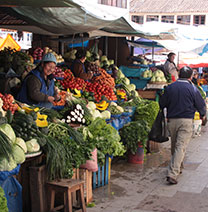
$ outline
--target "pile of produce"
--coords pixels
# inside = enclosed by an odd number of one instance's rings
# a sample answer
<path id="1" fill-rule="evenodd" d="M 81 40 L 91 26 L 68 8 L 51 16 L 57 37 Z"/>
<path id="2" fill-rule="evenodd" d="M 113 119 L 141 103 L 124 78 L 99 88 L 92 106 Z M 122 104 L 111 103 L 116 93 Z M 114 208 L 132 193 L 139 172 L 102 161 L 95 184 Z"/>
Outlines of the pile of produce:
<path id="1" fill-rule="evenodd" d="M 98 162 L 101 166 L 104 162 L 105 160 L 105 155 L 107 154 L 115 156 L 121 156 L 125 153 L 125 149 L 121 142 L 120 141 L 120 137 L 117 130 L 110 125 L 105 122 L 106 121 L 100 118 L 96 118 L 89 126 L 81 128 L 79 130 L 83 135 L 86 141 L 92 144 L 97 148 L 98 152 Z"/>
<path id="2" fill-rule="evenodd" d="M 44 47 L 43 49 L 39 47 L 37 47 L 33 52 L 33 54 L 32 55 L 34 60 L 36 60 L 41 61 L 44 55 L 48 53 L 53 53 L 56 58 L 57 62 L 57 63 L 61 63 L 65 61 L 64 60 L 61 55 L 59 55 L 54 51 L 48 47 Z"/>
<path id="3" fill-rule="evenodd" d="M 29 55 L 28 55 L 25 53 L 20 51 L 16 51 L 15 49 L 8 48 L 4 48 L 4 50 L 1 50 L 0 53 L 0 73 L 7 73 L 11 67 L 12 70 L 16 72 L 15 73 L 21 76 L 23 73 L 23 72 L 27 70 L 28 66 L 32 65 L 31 64 Z"/>
<path id="4" fill-rule="evenodd" d="M 150 131 L 150 128 L 145 120 L 137 120 L 139 121 L 134 121 L 129 123 L 119 130 L 122 142 L 123 142 L 127 149 L 129 151 L 133 154 L 136 154 L 138 147 L 138 143 L 141 143 L 145 148 L 146 142 L 148 139 L 148 135 Z"/>
<path id="5" fill-rule="evenodd" d="M 136 106 L 136 110 L 133 118 L 135 121 L 144 120 L 146 121 L 149 127 L 150 128 L 151 128 L 157 115 L 159 111 L 159 106 L 158 102 L 150 100 L 149 100 L 144 99 L 140 100 Z"/>
<path id="6" fill-rule="evenodd" d="M 162 71 L 158 69 L 159 70 L 154 71 L 152 75 L 152 77 L 150 81 L 152 83 L 160 82 L 161 83 L 166 83 L 167 81 L 165 77 L 163 72 Z"/>
<path id="7" fill-rule="evenodd" d="M 102 55 L 104 56 L 101 56 L 100 61 L 100 67 L 106 70 L 108 70 L 112 64 L 113 66 L 114 64 L 114 60 L 108 60 L 107 56 L 106 55 Z"/>
<path id="8" fill-rule="evenodd" d="M 89 63 L 86 63 L 86 68 L 88 73 L 90 71 L 94 73 L 94 75 L 100 75 L 100 71 L 99 66 L 95 63 L 91 62 L 87 62 Z"/>
<path id="9" fill-rule="evenodd" d="M 153 74 L 151 70 L 146 70 L 142 73 L 142 77 L 145 78 L 150 78 L 154 75 Z"/>
<path id="10" fill-rule="evenodd" d="M 53 72 L 54 77 L 59 78 L 64 78 L 64 71 L 62 70 L 63 69 L 57 66 L 56 67 L 54 74 Z"/>
<path id="11" fill-rule="evenodd" d="M 33 51 L 32 56 L 34 60 L 40 60 L 41 61 L 44 54 L 44 50 L 42 48 L 38 47 Z"/>
<path id="12" fill-rule="evenodd" d="M 64 55 L 64 59 L 68 62 L 70 62 L 76 59 L 76 55 L 75 57 L 77 51 L 78 50 L 74 49 L 70 51 L 65 53 Z"/>
<path id="13" fill-rule="evenodd" d="M 96 82 L 92 83 L 79 78 L 75 78 L 70 70 L 66 70 L 64 74 L 64 79 L 61 83 L 64 89 L 69 89 L 73 90 L 75 89 L 93 93 L 94 98 L 96 102 L 99 102 L 102 98 L 102 96 L 104 96 L 109 100 L 117 100 L 117 99 L 112 87 L 110 87 L 107 85 L 102 83 Z M 114 79 L 112 78 L 111 78 L 112 80 Z"/>
<path id="14" fill-rule="evenodd" d="M 6 111 L 10 110 L 12 113 L 13 115 L 14 113 L 18 108 L 18 106 L 15 102 L 14 97 L 10 94 L 6 94 L 4 95 L 0 93 L 0 112 L 2 112 L 2 115 L 6 114 L 3 112 Z M 1 108 L 3 108 L 4 111 L 3 111 L 2 110 Z"/>
<path id="15" fill-rule="evenodd" d="M 110 87 L 110 88 L 114 88 L 115 86 L 114 78 L 110 77 L 112 76 L 110 75 L 103 69 L 99 69 L 100 75 L 98 76 L 93 77 L 92 82 L 92 83 L 96 82 L 101 84 L 102 85 L 106 85 Z"/>

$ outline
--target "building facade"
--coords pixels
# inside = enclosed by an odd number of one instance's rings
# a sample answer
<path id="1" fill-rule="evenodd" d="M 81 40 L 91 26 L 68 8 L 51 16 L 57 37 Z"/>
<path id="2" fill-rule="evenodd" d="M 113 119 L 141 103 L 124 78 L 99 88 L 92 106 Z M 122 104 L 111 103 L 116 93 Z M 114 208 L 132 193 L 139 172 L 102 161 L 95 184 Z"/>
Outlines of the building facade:
<path id="1" fill-rule="evenodd" d="M 134 22 L 139 24 L 143 24 L 147 22 L 154 21 L 169 23 L 189 25 L 195 26 L 202 25 L 208 26 L 208 0 L 200 0 L 202 1 L 196 0 L 159 0 L 161 1 L 155 0 L 131 0 L 130 5 L 130 19 Z"/>

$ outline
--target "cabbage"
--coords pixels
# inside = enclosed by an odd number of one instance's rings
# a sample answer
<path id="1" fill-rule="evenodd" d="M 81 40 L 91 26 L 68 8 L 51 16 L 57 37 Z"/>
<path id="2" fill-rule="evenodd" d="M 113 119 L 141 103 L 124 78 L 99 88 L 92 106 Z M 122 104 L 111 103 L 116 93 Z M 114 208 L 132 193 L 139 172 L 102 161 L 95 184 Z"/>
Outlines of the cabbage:
<path id="1" fill-rule="evenodd" d="M 129 85 L 130 84 L 130 80 L 129 79 L 125 77 L 124 80 L 125 85 Z"/>
<path id="2" fill-rule="evenodd" d="M 86 57 L 89 58 L 91 57 L 91 54 L 88 50 L 86 53 Z"/>
<path id="3" fill-rule="evenodd" d="M 93 110 L 91 114 L 92 114 L 93 118 L 94 121 L 97 117 L 101 118 L 101 113 L 97 110 Z"/>
<path id="4" fill-rule="evenodd" d="M 96 108 L 96 104 L 94 102 L 90 101 L 89 101 L 87 105 L 87 108 L 91 110 L 95 110 Z"/>
<path id="5" fill-rule="evenodd" d="M 21 138 L 17 137 L 16 140 L 16 144 L 19 145 L 23 150 L 25 154 L 27 151 L 27 147 L 24 140 Z"/>
<path id="6" fill-rule="evenodd" d="M 16 169 L 17 164 L 13 158 L 11 156 L 9 160 L 9 161 L 5 158 L 0 158 L 0 171 L 10 171 L 14 169 L 15 167 Z"/>
<path id="7" fill-rule="evenodd" d="M 103 55 L 101 58 L 101 62 L 106 61 L 108 60 L 106 55 Z"/>
<path id="8" fill-rule="evenodd" d="M 124 109 L 120 106 L 115 107 L 122 113 L 124 112 Z"/>
<path id="9" fill-rule="evenodd" d="M 23 149 L 18 145 L 14 145 L 13 148 L 13 156 L 16 163 L 19 164 L 23 163 L 25 160 L 25 154 Z"/>
<path id="10" fill-rule="evenodd" d="M 110 106 L 117 106 L 117 103 L 113 102 L 112 103 L 111 101 Z"/>
<path id="11" fill-rule="evenodd" d="M 106 111 L 108 110 L 104 111 L 101 113 L 101 118 L 106 119 L 110 119 L 111 118 L 111 114 L 110 111 Z"/>
<path id="12" fill-rule="evenodd" d="M 127 89 L 130 91 L 136 90 L 136 88 L 135 84 L 128 84 L 130 85 L 126 85 Z"/>
<path id="13" fill-rule="evenodd" d="M 37 139 L 32 139 L 28 141 L 27 140 L 26 144 L 28 152 L 36 152 L 40 150 L 40 147 L 37 141 Z"/>
<path id="14" fill-rule="evenodd" d="M 0 126 L 0 130 L 8 136 L 11 141 L 12 144 L 14 144 L 16 140 L 16 136 L 13 129 L 12 129 L 11 125 L 7 124 L 3 124 L 1 125 Z"/>
<path id="15" fill-rule="evenodd" d="M 124 78 L 125 76 L 120 69 L 118 69 L 117 74 L 118 79 Z"/>
<path id="16" fill-rule="evenodd" d="M 109 60 L 110 65 L 113 65 L 114 64 L 114 60 Z"/>

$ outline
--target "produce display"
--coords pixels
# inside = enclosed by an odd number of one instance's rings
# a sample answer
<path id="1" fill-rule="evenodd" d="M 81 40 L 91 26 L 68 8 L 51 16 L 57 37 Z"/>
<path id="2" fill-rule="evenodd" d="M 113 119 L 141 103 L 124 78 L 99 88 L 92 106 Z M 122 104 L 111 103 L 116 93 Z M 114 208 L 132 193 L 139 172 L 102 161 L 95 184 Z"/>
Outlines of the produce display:
<path id="1" fill-rule="evenodd" d="M 156 82 L 162 83 L 166 83 L 167 81 L 165 77 L 163 72 L 161 70 L 157 70 L 153 72 L 152 77 L 150 81 L 152 83 L 158 83 Z"/>
<path id="2" fill-rule="evenodd" d="M 25 105 L 20 103 L 16 104 L 14 97 L 10 94 L 0 94 L 0 146 L 4 147 L 0 149 L 0 171 L 10 171 L 15 168 L 18 164 L 24 163 L 27 157 L 33 153 L 43 152 L 45 156 L 46 160 L 47 175 L 49 180 L 61 178 L 70 178 L 73 174 L 73 168 L 77 168 L 91 158 L 92 151 L 97 147 L 98 165 L 104 165 L 106 155 L 117 156 L 122 156 L 127 151 L 135 152 L 138 141 L 142 142 L 144 147 L 150 130 L 159 109 L 158 103 L 140 98 L 134 84 L 130 84 L 130 80 L 115 66 L 113 60 L 109 60 L 105 55 L 101 56 L 92 51 L 87 53 L 87 65 L 86 70 L 95 72 L 91 81 L 85 81 L 74 76 L 70 69 L 63 68 L 61 63 L 55 70 L 56 83 L 59 84 L 59 93 L 61 100 L 53 103 L 53 109 L 44 108 Z M 38 47 L 33 53 L 34 60 L 41 60 L 44 54 L 51 51 L 57 58 L 58 63 L 63 62 L 62 56 L 55 54 L 50 48 L 46 47 L 42 49 Z M 76 50 L 72 50 L 64 55 L 65 61 L 71 61 L 75 58 Z M 153 77 L 162 79 L 160 72 L 158 71 L 153 73 Z M 108 68 L 114 70 L 112 76 L 107 72 Z M 122 126 L 115 126 L 114 124 L 123 121 Z M 142 77 L 150 77 L 146 71 Z"/>
<path id="3" fill-rule="evenodd" d="M 43 49 L 39 47 L 37 47 L 33 52 L 33 54 L 32 55 L 34 60 L 36 60 L 41 61 L 44 55 L 48 53 L 53 53 L 56 58 L 57 62 L 57 63 L 61 63 L 65 61 L 64 60 L 62 56 L 57 54 L 57 53 L 48 47 L 43 48 Z"/>
<path id="4" fill-rule="evenodd" d="M 14 50 L 16 49 L 4 48 L 4 50 L 1 50 L 0 53 L 0 73 L 6 73 L 8 72 L 10 68 L 18 75 L 20 76 L 29 68 L 27 67 L 33 65 L 31 64 L 29 55 L 26 54 L 26 53 L 19 51 Z"/>

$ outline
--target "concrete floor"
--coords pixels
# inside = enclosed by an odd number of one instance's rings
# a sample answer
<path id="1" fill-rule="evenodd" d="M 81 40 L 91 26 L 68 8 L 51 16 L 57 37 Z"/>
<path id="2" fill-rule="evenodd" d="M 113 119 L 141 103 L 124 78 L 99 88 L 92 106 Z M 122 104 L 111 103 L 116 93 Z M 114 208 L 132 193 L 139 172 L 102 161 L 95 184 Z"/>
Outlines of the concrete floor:
<path id="1" fill-rule="evenodd" d="M 208 212 L 208 128 L 206 127 L 202 129 L 201 136 L 193 138 L 188 147 L 184 165 L 184 169 L 178 180 L 180 182 L 176 185 L 169 185 L 166 181 L 166 172 L 170 157 L 170 142 L 160 144 L 160 151 L 157 153 L 153 153 L 147 156 L 144 164 L 140 165 L 129 164 L 124 160 L 120 160 L 114 159 L 112 166 L 111 179 L 108 185 L 93 190 L 93 198 L 96 205 L 92 208 L 87 208 L 87 212 Z"/>

